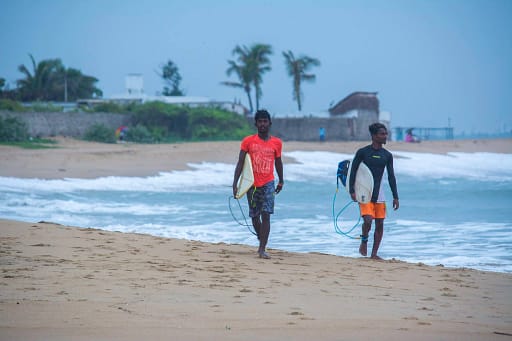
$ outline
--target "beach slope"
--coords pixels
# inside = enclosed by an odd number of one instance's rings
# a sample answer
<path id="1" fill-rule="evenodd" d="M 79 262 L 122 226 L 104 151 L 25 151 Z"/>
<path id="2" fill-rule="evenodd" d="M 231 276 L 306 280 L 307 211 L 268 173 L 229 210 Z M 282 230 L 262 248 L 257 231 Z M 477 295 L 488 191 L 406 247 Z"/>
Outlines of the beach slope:
<path id="1" fill-rule="evenodd" d="M 450 269 L 395 261 L 374 261 L 364 258 L 356 259 L 314 253 L 304 254 L 272 250 L 273 259 L 266 260 L 257 259 L 253 248 L 241 245 L 215 244 L 63 226 L 46 222 L 30 223 L 0 220 L 1 261 L 0 298 L 0 340 L 313 340 L 509 340 L 512 336 L 512 275 L 464 269 Z"/>

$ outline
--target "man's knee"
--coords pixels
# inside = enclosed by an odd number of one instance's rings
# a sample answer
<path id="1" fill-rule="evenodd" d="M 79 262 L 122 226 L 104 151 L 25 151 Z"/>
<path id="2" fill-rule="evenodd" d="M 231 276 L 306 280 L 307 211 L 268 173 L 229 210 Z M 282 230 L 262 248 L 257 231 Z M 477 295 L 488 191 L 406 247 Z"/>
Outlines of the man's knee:
<path id="1" fill-rule="evenodd" d="M 373 217 L 369 215 L 365 215 L 361 218 L 363 218 L 363 223 L 366 225 L 371 225 L 372 223 Z"/>

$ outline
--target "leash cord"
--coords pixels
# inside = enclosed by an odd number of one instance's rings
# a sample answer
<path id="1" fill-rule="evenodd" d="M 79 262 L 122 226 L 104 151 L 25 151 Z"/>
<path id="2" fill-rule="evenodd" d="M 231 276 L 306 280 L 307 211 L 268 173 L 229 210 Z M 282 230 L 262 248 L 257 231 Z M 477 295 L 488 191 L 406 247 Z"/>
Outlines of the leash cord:
<path id="1" fill-rule="evenodd" d="M 234 198 L 234 196 L 229 196 L 228 201 L 228 206 L 233 219 L 237 223 L 241 226 L 243 226 L 247 228 L 252 234 L 256 236 L 257 235 L 255 231 L 253 230 L 253 226 L 247 222 L 247 218 L 243 210 L 239 200 Z M 244 222 L 242 222 L 238 219 L 235 216 L 232 209 L 231 199 L 235 199 L 238 204 L 241 213 L 243 218 Z"/>
<path id="2" fill-rule="evenodd" d="M 347 208 L 352 204 L 355 202 L 351 200 L 336 214 L 335 211 L 335 205 L 338 188 L 337 188 L 333 198 L 332 209 L 333 220 L 334 228 L 336 233 L 347 237 L 353 239 L 360 239 L 360 237 L 351 236 L 350 233 L 359 225 L 361 218 L 360 214 L 359 213 L 359 218 L 357 222 L 349 230 L 345 232 L 339 227 L 338 222 L 340 216 L 345 210 Z"/>

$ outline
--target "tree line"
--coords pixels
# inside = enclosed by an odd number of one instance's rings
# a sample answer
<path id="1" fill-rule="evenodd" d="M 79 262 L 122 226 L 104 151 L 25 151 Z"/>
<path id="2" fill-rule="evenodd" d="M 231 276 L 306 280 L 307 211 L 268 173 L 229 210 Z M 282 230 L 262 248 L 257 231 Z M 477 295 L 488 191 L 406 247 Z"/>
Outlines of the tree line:
<path id="1" fill-rule="evenodd" d="M 66 68 L 60 59 L 49 59 L 37 62 L 30 53 L 31 67 L 24 65 L 19 65 L 18 70 L 24 77 L 17 80 L 15 89 L 10 89 L 6 86 L 4 78 L 0 78 L 0 97 L 20 101 L 58 101 L 63 102 L 74 101 L 81 98 L 98 98 L 102 97 L 102 91 L 95 86 L 99 79 L 94 77 L 82 74 L 80 70 L 73 68 Z"/>
<path id="2" fill-rule="evenodd" d="M 78 69 L 65 67 L 60 59 L 49 59 L 36 62 L 34 58 L 30 53 L 31 67 L 20 64 L 17 70 L 24 76 L 17 80 L 15 89 L 10 89 L 6 84 L 5 79 L 0 77 L 0 98 L 22 101 L 54 101 L 65 102 L 88 98 L 102 98 L 102 90 L 96 87 L 97 78 L 84 74 Z M 221 81 L 222 85 L 241 89 L 247 97 L 250 112 L 260 109 L 260 102 L 263 95 L 262 87 L 264 74 L 272 70 L 270 57 L 273 53 L 272 45 L 256 43 L 250 46 L 238 45 L 232 51 L 233 59 L 227 61 L 228 65 L 226 72 L 227 77 L 235 76 L 235 80 Z M 287 72 L 292 82 L 292 98 L 297 104 L 298 110 L 301 111 L 304 98 L 302 90 L 303 82 L 314 82 L 317 76 L 311 72 L 311 68 L 320 66 L 320 60 L 301 54 L 297 58 L 291 50 L 282 52 Z M 185 94 L 184 90 L 180 88 L 182 78 L 178 67 L 171 59 L 164 64 L 160 65 L 158 74 L 162 79 L 164 83 L 162 95 L 167 96 L 181 96 Z"/>

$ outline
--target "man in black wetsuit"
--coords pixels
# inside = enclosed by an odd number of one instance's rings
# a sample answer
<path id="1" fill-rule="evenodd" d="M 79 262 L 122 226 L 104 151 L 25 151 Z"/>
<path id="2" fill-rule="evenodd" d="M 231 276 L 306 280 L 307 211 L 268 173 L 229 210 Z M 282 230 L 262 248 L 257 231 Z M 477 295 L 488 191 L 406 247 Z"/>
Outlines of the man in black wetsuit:
<path id="1" fill-rule="evenodd" d="M 358 150 L 353 160 L 353 164 L 351 170 L 349 185 L 349 191 L 353 200 L 356 201 L 356 197 L 354 187 L 356 172 L 361 162 L 365 163 L 371 171 L 374 181 L 373 191 L 371 201 L 365 204 L 359 203 L 361 215 L 363 218 L 361 241 L 359 251 L 361 255 L 367 256 L 367 248 L 368 236 L 373 220 L 375 220 L 375 224 L 374 241 L 371 256 L 372 259 L 381 259 L 377 254 L 383 235 L 383 229 L 386 212 L 384 193 L 382 185 L 382 179 L 385 168 L 387 170 L 388 180 L 393 196 L 393 207 L 396 211 L 399 207 L 399 202 L 395 176 L 393 166 L 393 159 L 392 154 L 383 147 L 387 140 L 388 134 L 387 129 L 382 123 L 373 123 L 369 128 L 372 140 L 372 144 Z"/>

